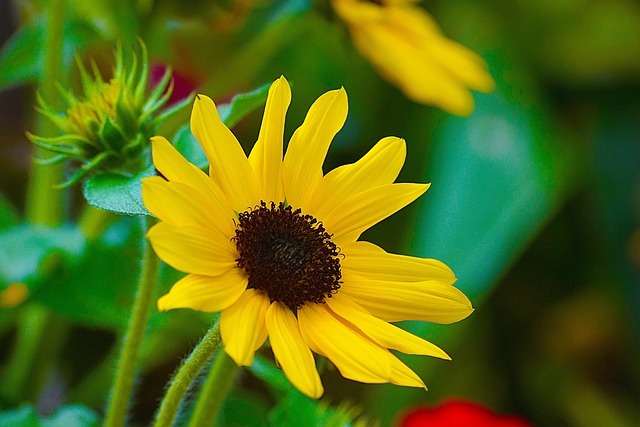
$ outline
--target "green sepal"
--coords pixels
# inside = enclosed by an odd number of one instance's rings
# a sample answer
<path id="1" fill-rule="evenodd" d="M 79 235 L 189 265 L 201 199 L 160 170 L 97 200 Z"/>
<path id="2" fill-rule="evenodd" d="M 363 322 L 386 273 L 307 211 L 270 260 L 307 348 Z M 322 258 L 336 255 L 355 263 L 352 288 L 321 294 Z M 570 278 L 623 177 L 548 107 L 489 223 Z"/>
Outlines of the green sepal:
<path id="1" fill-rule="evenodd" d="M 68 159 L 69 159 L 69 157 L 65 155 L 57 155 L 55 156 L 47 159 L 39 158 L 34 158 L 32 159 L 33 163 L 44 166 L 49 166 L 58 164 Z"/>
<path id="2" fill-rule="evenodd" d="M 69 145 L 54 144 L 50 144 L 34 138 L 32 141 L 34 144 L 44 149 L 52 152 L 61 154 L 65 155 L 69 157 L 79 158 L 83 158 L 84 152 L 77 147 Z"/>
<path id="3" fill-rule="evenodd" d="M 160 82 L 156 85 L 154 89 L 148 97 L 142 109 L 142 119 L 144 120 L 162 107 L 170 98 L 173 88 L 173 82 L 171 78 L 172 74 L 170 68 L 167 68 Z"/>
<path id="4" fill-rule="evenodd" d="M 77 153 L 79 153 L 78 157 L 85 157 L 91 152 L 95 151 L 95 145 L 88 139 L 80 135 L 76 135 L 70 134 L 53 137 L 41 137 L 33 134 L 27 131 L 25 134 L 30 141 L 37 145 L 43 146 L 43 148 L 49 149 L 49 147 L 59 146 L 64 147 L 72 147 L 78 149 Z"/>
<path id="5" fill-rule="evenodd" d="M 102 164 L 107 162 L 111 157 L 111 153 L 107 152 L 103 152 L 96 156 L 89 162 L 84 164 L 71 175 L 72 176 L 62 183 L 53 185 L 53 188 L 60 189 L 64 189 L 72 186 L 79 182 L 83 178 L 96 171 Z"/>
<path id="6" fill-rule="evenodd" d="M 134 99 L 143 99 L 147 88 L 149 72 L 148 65 L 148 52 L 145 44 L 142 39 L 136 36 L 140 46 L 141 52 L 141 66 L 139 78 L 137 84 L 133 90 L 133 95 Z M 133 83 L 135 79 L 135 75 L 132 74 L 130 78 L 131 78 L 131 87 L 133 87 Z"/>
<path id="7" fill-rule="evenodd" d="M 134 110 L 133 106 L 127 105 L 124 97 L 125 91 L 123 88 L 119 94 L 118 98 L 115 104 L 115 112 L 122 129 L 123 135 L 133 135 L 137 132 L 139 127 L 138 118 L 139 112 Z"/>
<path id="8" fill-rule="evenodd" d="M 106 117 L 99 132 L 100 141 L 111 151 L 115 153 L 120 153 L 122 148 L 127 144 L 127 136 L 121 128 L 111 117 Z"/>

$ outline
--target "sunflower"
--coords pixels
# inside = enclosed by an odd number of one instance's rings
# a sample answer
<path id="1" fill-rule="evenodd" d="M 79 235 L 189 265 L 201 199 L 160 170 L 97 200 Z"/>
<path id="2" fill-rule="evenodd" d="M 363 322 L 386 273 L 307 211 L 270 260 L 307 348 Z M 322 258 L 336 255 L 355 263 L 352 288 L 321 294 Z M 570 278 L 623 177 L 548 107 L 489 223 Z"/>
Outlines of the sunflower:
<path id="1" fill-rule="evenodd" d="M 434 105 L 459 116 L 468 116 L 473 110 L 474 102 L 469 89 L 487 92 L 493 90 L 495 84 L 486 69 L 486 65 L 480 57 L 467 48 L 449 39 L 442 34 L 436 21 L 412 0 L 331 0 L 332 6 L 339 18 L 347 25 L 353 42 L 358 51 L 372 64 L 385 79 L 399 88 L 410 99 L 421 104 Z"/>
<path id="2" fill-rule="evenodd" d="M 329 359 L 344 377 L 364 383 L 389 383 L 424 388 L 424 382 L 389 350 L 449 359 L 446 353 L 434 345 L 390 323 L 409 319 L 451 324 L 468 316 L 473 310 L 467 297 L 452 285 L 456 279 L 451 270 L 439 261 L 392 254 L 371 243 L 357 240 L 365 230 L 413 201 L 427 190 L 428 184 L 393 183 L 405 160 L 405 141 L 391 136 L 380 140 L 360 161 L 336 169 L 323 176 L 322 165 L 332 139 L 344 123 L 347 113 L 347 95 L 343 88 L 325 93 L 312 105 L 303 124 L 294 132 L 283 160 L 283 136 L 286 111 L 292 96 L 286 79 L 282 76 L 271 85 L 258 138 L 248 158 L 232 132 L 222 123 L 213 100 L 200 94 L 194 104 L 190 127 L 211 163 L 209 176 L 183 158 L 164 137 L 152 138 L 153 161 L 161 176 L 143 179 L 143 200 L 150 212 L 162 220 L 148 231 L 148 237 L 157 255 L 171 266 L 189 274 L 177 282 L 158 302 L 159 311 L 181 308 L 220 313 L 220 331 L 226 353 L 239 365 L 251 366 L 255 353 L 269 339 L 273 353 L 288 379 L 303 393 L 316 399 L 324 393 L 312 351 Z"/>

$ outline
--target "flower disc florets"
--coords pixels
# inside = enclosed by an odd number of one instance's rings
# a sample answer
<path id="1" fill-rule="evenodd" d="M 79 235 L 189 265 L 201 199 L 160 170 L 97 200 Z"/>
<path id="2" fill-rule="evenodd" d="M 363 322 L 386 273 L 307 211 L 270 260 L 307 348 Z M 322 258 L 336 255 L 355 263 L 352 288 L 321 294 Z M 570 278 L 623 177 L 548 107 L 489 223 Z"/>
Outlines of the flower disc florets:
<path id="1" fill-rule="evenodd" d="M 303 215 L 300 209 L 295 210 L 281 202 L 277 206 L 272 201 L 269 207 L 264 201 L 256 208 L 239 214 L 234 240 L 240 256 L 236 261 L 238 266 L 246 271 L 249 277 L 248 287 L 257 289 L 266 293 L 272 301 L 280 301 L 294 311 L 308 302 L 322 303 L 340 288 L 341 270 L 338 249 L 320 222 L 310 215 Z"/>

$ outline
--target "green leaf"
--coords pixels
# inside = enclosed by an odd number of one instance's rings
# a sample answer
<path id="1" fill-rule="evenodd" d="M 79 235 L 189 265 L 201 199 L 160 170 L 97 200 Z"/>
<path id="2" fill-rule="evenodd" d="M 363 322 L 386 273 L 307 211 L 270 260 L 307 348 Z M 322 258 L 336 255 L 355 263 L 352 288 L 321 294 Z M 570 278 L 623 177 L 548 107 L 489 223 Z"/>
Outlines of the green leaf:
<path id="1" fill-rule="evenodd" d="M 242 390 L 232 390 L 224 401 L 216 419 L 215 426 L 225 427 L 230 426 L 257 427 L 263 427 L 268 426 L 267 420 L 269 409 L 269 405 L 259 396 L 254 394 L 250 394 Z"/>
<path id="2" fill-rule="evenodd" d="M 1 412 L 0 413 L 0 425 L 4 426 L 21 427 L 42 427 L 42 424 L 38 418 L 34 407 L 30 404 L 24 404 L 18 408 Z"/>
<path id="3" fill-rule="evenodd" d="M 32 404 L 24 404 L 16 409 L 0 412 L 0 426 L 25 427 L 94 427 L 98 425 L 98 416 L 91 410 L 81 405 L 69 405 L 61 407 L 53 416 L 46 418 L 40 418 Z"/>
<path id="4" fill-rule="evenodd" d="M 85 239 L 81 232 L 75 227 L 65 226 L 54 228 L 49 228 L 42 225 L 26 223 L 0 231 L 0 287 L 12 282 L 26 282 L 30 285 L 54 266 L 55 262 L 45 262 L 55 255 L 59 255 L 66 258 L 80 254 L 84 248 Z"/>
<path id="5" fill-rule="evenodd" d="M 42 421 L 42 427 L 95 427 L 99 425 L 99 419 L 95 412 L 88 408 L 81 405 L 74 404 L 61 407 L 54 415 Z"/>
<path id="6" fill-rule="evenodd" d="M 257 109 L 265 105 L 270 85 L 266 84 L 252 91 L 234 96 L 229 103 L 218 106 L 218 111 L 223 122 L 230 128 L 234 126 L 241 120 Z M 173 139 L 173 143 L 178 150 L 192 163 L 202 169 L 206 167 L 209 163 L 199 143 L 191 132 L 189 124 L 185 124 L 176 133 Z"/>
<path id="7" fill-rule="evenodd" d="M 294 386 L 289 381 L 281 370 L 261 356 L 256 353 L 253 364 L 248 368 L 252 373 L 266 383 L 273 394 L 277 398 L 297 392 Z"/>
<path id="8" fill-rule="evenodd" d="M 37 80 L 43 69 L 45 43 L 46 17 L 40 17 L 23 26 L 9 39 L 0 52 L 0 91 L 22 84 L 33 83 Z M 97 34 L 93 26 L 85 21 L 72 19 L 65 23 L 63 37 L 63 66 L 67 69 L 74 65 L 74 54 L 97 40 Z"/>
<path id="9" fill-rule="evenodd" d="M 181 127 L 180 127 L 174 136 L 172 142 L 177 150 L 191 163 L 197 166 L 198 168 L 203 169 L 209 164 L 209 162 L 201 146 L 191 132 L 189 124 L 188 123 Z"/>
<path id="10" fill-rule="evenodd" d="M 234 127 L 239 121 L 258 108 L 265 105 L 271 83 L 267 83 L 250 92 L 235 95 L 229 103 L 218 106 L 218 111 L 223 122 L 230 128 Z"/>
<path id="11" fill-rule="evenodd" d="M 133 176 L 128 176 L 120 174 L 106 172 L 97 174 L 86 180 L 83 185 L 83 193 L 85 198 L 90 205 L 100 209 L 120 214 L 135 215 L 150 215 L 142 200 L 142 185 L 140 179 L 155 175 L 155 168 L 152 167 Z"/>
<path id="12" fill-rule="evenodd" d="M 474 301 L 484 294 L 509 267 L 539 229 L 563 203 L 576 180 L 583 158 L 579 153 L 573 151 L 540 115 L 519 105 L 514 105 L 499 94 L 477 96 L 477 110 L 471 117 L 464 119 L 448 116 L 435 136 L 434 148 L 430 156 L 431 167 L 425 180 L 434 183 L 421 202 L 414 243 L 418 255 L 437 258 L 450 266 L 458 278 L 457 286 Z"/>
<path id="13" fill-rule="evenodd" d="M 315 421 L 317 418 L 317 402 L 298 391 L 289 381 L 281 370 L 261 356 L 256 355 L 254 362 L 250 368 L 251 372 L 265 382 L 278 402 L 269 414 L 269 425 L 275 426 L 284 425 L 296 427 L 297 426 L 304 427 L 317 425 Z"/>
<path id="14" fill-rule="evenodd" d="M 108 228 L 97 241 L 88 244 L 82 255 L 69 260 L 61 271 L 45 283 L 32 298 L 51 310 L 67 318 L 86 325 L 124 331 L 129 317 L 140 269 L 142 232 L 139 218 L 129 217 L 122 217 Z"/>
<path id="15" fill-rule="evenodd" d="M 308 427 L 312 426 L 321 427 L 338 427 L 350 425 L 353 420 L 358 416 L 360 411 L 349 405 L 331 406 L 324 402 L 315 400 L 304 395 L 292 385 L 281 370 L 261 356 L 256 354 L 253 364 L 249 368 L 252 373 L 265 382 L 273 394 L 277 402 L 268 415 L 269 426 L 275 426 Z"/>

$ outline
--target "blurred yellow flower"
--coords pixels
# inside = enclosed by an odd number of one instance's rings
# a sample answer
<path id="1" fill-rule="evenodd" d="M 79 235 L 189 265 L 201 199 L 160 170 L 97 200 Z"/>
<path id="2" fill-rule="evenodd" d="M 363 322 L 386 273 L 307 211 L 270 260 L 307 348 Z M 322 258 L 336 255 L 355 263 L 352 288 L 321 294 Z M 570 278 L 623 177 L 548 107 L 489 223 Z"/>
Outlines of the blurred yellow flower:
<path id="1" fill-rule="evenodd" d="M 384 138 L 356 163 L 342 166 L 323 176 L 322 166 L 331 141 L 347 119 L 347 95 L 343 88 L 325 93 L 312 105 L 303 124 L 294 132 L 283 160 L 283 135 L 286 112 L 291 99 L 290 87 L 283 76 L 271 85 L 258 139 L 248 158 L 233 133 L 222 123 L 213 100 L 200 94 L 196 99 L 191 118 L 191 128 L 211 163 L 209 176 L 183 158 L 164 137 L 152 139 L 153 160 L 161 176 L 143 179 L 143 200 L 148 209 L 161 220 L 147 234 L 158 256 L 176 269 L 189 273 L 158 301 L 159 310 L 186 308 L 208 312 L 221 311 L 220 325 L 225 351 L 238 365 L 251 365 L 255 354 L 269 336 L 271 348 L 286 376 L 301 392 L 316 399 L 324 393 L 312 352 L 329 358 L 345 378 L 367 383 L 389 383 L 424 388 L 424 382 L 389 350 L 449 359 L 445 352 L 434 345 L 387 322 L 414 320 L 449 323 L 466 318 L 473 310 L 467 297 L 452 285 L 456 279 L 450 268 L 436 260 L 390 254 L 372 243 L 357 240 L 365 230 L 409 204 L 426 191 L 428 184 L 394 183 L 405 160 L 405 141 L 397 137 Z"/>
<path id="2" fill-rule="evenodd" d="M 473 111 L 474 103 L 470 89 L 486 92 L 493 90 L 495 84 L 487 70 L 486 65 L 478 55 L 465 47 L 445 37 L 441 32 L 435 20 L 422 9 L 415 5 L 416 0 L 332 0 L 333 7 L 337 14 L 347 25 L 356 48 L 367 58 L 383 77 L 396 86 L 410 99 L 419 103 L 437 106 L 447 111 L 460 116 L 467 116 Z"/>
<path id="3" fill-rule="evenodd" d="M 27 287 L 24 283 L 14 282 L 16 283 L 11 283 L 4 289 L 0 293 L 0 308 L 10 308 L 15 307 L 23 303 L 27 299 L 29 292 Z"/>

